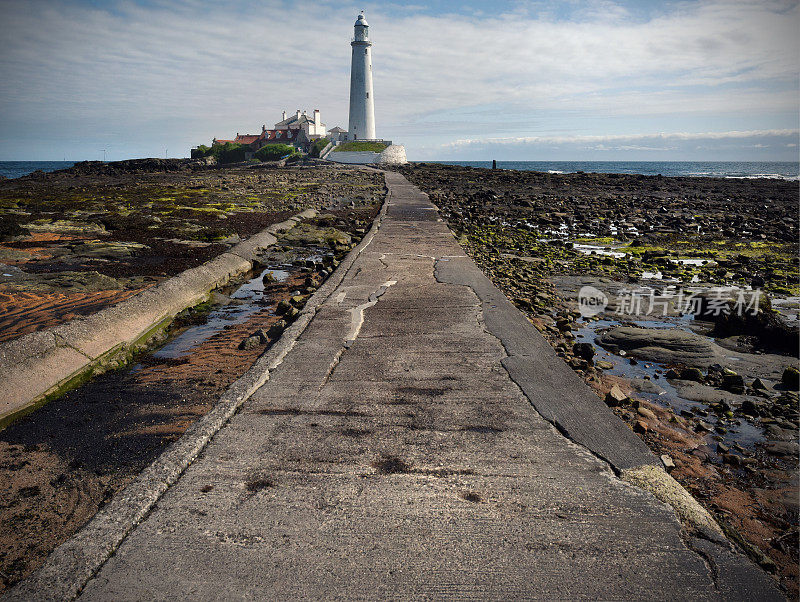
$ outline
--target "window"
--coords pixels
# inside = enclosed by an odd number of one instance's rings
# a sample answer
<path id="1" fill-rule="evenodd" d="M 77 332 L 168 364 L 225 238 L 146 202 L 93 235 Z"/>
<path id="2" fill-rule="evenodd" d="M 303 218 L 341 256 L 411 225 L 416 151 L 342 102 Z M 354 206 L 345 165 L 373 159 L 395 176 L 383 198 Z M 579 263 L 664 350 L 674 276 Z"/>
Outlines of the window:
<path id="1" fill-rule="evenodd" d="M 368 49 L 365 48 L 365 55 L 369 54 L 368 53 Z"/>
<path id="2" fill-rule="evenodd" d="M 366 98 L 369 98 L 369 92 L 366 93 Z"/>

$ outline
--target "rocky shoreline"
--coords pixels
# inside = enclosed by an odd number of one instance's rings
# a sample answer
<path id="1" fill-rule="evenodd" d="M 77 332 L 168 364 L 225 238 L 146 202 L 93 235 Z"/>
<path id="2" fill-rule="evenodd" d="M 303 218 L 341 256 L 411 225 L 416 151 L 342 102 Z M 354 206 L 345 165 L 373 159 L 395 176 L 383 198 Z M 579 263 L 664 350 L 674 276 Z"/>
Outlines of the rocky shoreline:
<path id="1" fill-rule="evenodd" d="M 304 209 L 331 210 L 372 204 L 383 196 L 381 175 L 332 166 L 284 169 L 271 166 L 220 168 L 206 166 L 196 161 L 147 159 L 106 164 L 86 162 L 59 172 L 34 174 L 0 183 L 0 341 L 10 340 L 30 332 L 66 321 L 77 315 L 87 315 L 217 256 L 242 240 Z"/>
<path id="2" fill-rule="evenodd" d="M 214 253 L 220 253 L 251 232 L 304 209 L 317 209 L 318 215 L 281 234 L 277 243 L 258 255 L 257 270 L 214 292 L 209 302 L 184 312 L 132 359 L 132 365 L 109 371 L 22 418 L 0 432 L 0 592 L 32 572 L 58 544 L 66 540 L 192 424 L 212 408 L 223 392 L 279 337 L 342 258 L 364 236 L 384 200 L 384 183 L 381 175 L 336 167 L 251 170 L 247 168 L 199 169 L 187 162 L 154 167 L 146 162 L 123 162 L 122 166 L 81 166 L 59 173 L 0 184 L 6 215 L 15 215 L 22 230 L 4 237 L 0 249 L 30 249 L 31 236 L 51 234 L 41 254 L 23 258 L 15 267 L 24 274 L 0 285 L 0 293 L 16 298 L 25 294 L 31 303 L 0 324 L 0 337 L 9 340 L 27 332 L 72 319 L 79 306 L 89 313 L 115 302 L 109 280 L 126 285 L 146 277 L 156 283 Z M 166 252 L 152 241 L 183 231 L 200 232 L 224 223 L 236 236 L 207 245 L 184 244 Z M 130 255 L 87 256 L 75 250 L 87 242 L 147 246 Z M 155 185 L 172 190 L 172 204 L 195 208 L 166 211 L 160 201 L 144 201 Z M 91 227 L 104 224 L 101 194 L 109 194 L 110 219 L 124 218 L 131 227 L 105 228 L 107 235 Z M 75 180 L 94 190 L 93 209 L 73 197 Z M 68 222 L 75 229 L 70 235 L 47 232 Z M 137 196 L 141 204 L 116 205 L 122 196 Z M 43 223 L 42 232 L 31 230 L 30 223 Z M 225 202 L 225 213 L 208 211 Z M 132 296 L 139 289 L 121 287 L 121 291 Z M 207 242 L 183 235 L 185 243 Z M 107 295 L 90 304 L 91 294 Z"/>
<path id="3" fill-rule="evenodd" d="M 765 569 L 777 575 L 790 598 L 797 598 L 798 482 L 797 316 L 800 309 L 796 185 L 778 181 L 519 172 L 418 164 L 397 169 L 429 194 L 466 251 L 536 326 L 562 358 L 661 457 L 666 468 L 716 517 L 727 533 Z M 272 343 L 349 248 L 361 238 L 378 210 L 384 192 L 382 175 L 334 166 L 209 167 L 198 162 L 153 160 L 105 164 L 84 163 L 65 171 L 0 182 L 0 309 L 0 340 L 7 340 L 105 307 L 225 251 L 240 240 L 305 208 L 318 209 L 319 217 L 292 230 L 263 258 L 258 272 L 216 294 L 211 304 L 183 314 L 157 348 L 139 355 L 134 367 L 110 372 L 0 432 L 0 531 L 0 579 L 4 588 L 25 576 L 212 405 L 226 386 Z M 585 286 L 604 294 L 607 307 L 588 317 L 580 314 L 579 295 Z M 762 289 L 755 314 L 736 317 L 738 295 Z M 723 307 L 728 311 L 695 317 L 676 292 L 692 293 L 702 308 Z M 637 293 L 645 312 L 629 311 Z"/>
<path id="4" fill-rule="evenodd" d="M 709 178 L 671 178 L 606 174 L 556 174 L 415 164 L 398 169 L 412 182 L 428 193 L 467 252 L 543 334 L 558 353 L 663 460 L 665 466 L 719 521 L 728 535 L 766 570 L 776 575 L 790 598 L 797 598 L 798 566 L 798 319 L 800 274 L 798 270 L 798 186 L 778 180 L 728 180 Z M 606 305 L 598 311 L 579 304 L 586 289 L 600 293 Z"/>

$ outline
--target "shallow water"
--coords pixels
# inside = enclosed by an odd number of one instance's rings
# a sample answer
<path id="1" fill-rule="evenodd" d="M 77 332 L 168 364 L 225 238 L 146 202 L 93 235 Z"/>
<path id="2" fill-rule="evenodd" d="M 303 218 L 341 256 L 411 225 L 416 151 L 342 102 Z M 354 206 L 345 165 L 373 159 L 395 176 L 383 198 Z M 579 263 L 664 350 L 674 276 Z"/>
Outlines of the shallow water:
<path id="1" fill-rule="evenodd" d="M 636 364 L 630 363 L 630 358 L 615 354 L 598 345 L 596 339 L 602 330 L 620 325 L 620 321 L 602 319 L 584 323 L 582 328 L 574 331 L 577 341 L 593 343 L 596 351 L 595 361 L 602 360 L 613 362 L 614 368 L 604 371 L 610 375 L 623 377 L 633 381 L 649 381 L 653 386 L 651 390 L 636 391 L 636 396 L 642 399 L 673 410 L 678 414 L 683 410 L 692 412 L 696 409 L 707 410 L 703 403 L 682 398 L 676 388 L 663 376 L 667 369 L 664 365 L 654 362 L 637 360 Z M 706 416 L 698 416 L 713 427 L 720 424 L 729 430 L 722 437 L 727 445 L 737 443 L 742 446 L 752 448 L 756 442 L 765 441 L 762 429 L 742 419 L 720 419 L 712 411 Z M 690 326 L 692 319 L 691 315 L 657 320 L 639 320 L 632 323 L 645 328 L 675 328 L 696 333 Z"/>
<path id="2" fill-rule="evenodd" d="M 176 359 L 187 356 L 193 348 L 207 340 L 228 326 L 244 322 L 257 313 L 265 310 L 266 306 L 260 303 L 265 287 L 262 278 L 270 271 L 278 282 L 284 282 L 289 276 L 288 266 L 267 268 L 237 288 L 230 296 L 232 302 L 211 311 L 203 323 L 189 327 L 152 355 L 156 359 Z"/>

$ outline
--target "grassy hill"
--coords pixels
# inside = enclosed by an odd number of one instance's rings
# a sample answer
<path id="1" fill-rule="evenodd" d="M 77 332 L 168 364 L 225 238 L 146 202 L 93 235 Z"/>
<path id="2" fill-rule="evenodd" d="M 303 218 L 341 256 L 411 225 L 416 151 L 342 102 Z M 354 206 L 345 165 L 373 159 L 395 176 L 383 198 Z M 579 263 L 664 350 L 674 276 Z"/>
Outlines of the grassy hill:
<path id="1" fill-rule="evenodd" d="M 341 152 L 350 151 L 348 152 L 359 151 L 382 152 L 387 146 L 384 142 L 362 141 L 353 141 L 351 142 L 346 142 L 336 147 L 333 152 Z"/>

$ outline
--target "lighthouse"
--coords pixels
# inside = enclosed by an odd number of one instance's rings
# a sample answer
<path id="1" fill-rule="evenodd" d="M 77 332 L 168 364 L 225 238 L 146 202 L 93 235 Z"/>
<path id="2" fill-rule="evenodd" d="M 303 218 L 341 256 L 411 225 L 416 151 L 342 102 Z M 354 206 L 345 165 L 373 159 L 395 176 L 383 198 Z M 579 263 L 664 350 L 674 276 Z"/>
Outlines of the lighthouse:
<path id="1" fill-rule="evenodd" d="M 352 52 L 350 96 L 349 125 L 348 140 L 376 140 L 374 114 L 374 106 L 372 76 L 371 49 L 372 44 L 369 38 L 369 26 L 362 12 L 357 18 L 354 28 L 354 38 L 351 44 Z"/>

